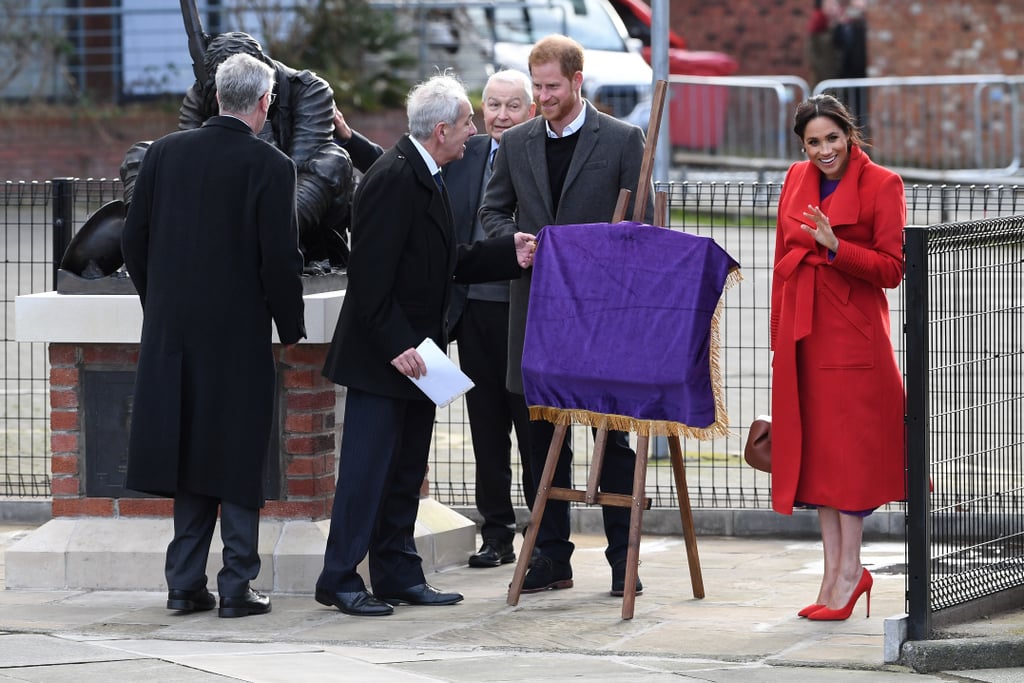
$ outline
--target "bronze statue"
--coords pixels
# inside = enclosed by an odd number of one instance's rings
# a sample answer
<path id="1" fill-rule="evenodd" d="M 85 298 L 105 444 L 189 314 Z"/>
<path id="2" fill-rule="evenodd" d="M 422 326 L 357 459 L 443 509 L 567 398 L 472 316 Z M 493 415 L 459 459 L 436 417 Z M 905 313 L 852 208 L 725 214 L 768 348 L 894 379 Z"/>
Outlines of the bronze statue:
<path id="1" fill-rule="evenodd" d="M 291 157 L 297 166 L 297 208 L 300 244 L 307 272 L 320 272 L 347 265 L 348 247 L 343 235 L 347 231 L 354 183 L 353 167 L 349 154 L 333 140 L 334 94 L 326 80 L 307 70 L 297 70 L 270 58 L 257 40 L 247 33 L 229 32 L 211 37 L 203 32 L 194 1 L 181 0 L 182 8 L 196 80 L 186 93 L 179 111 L 179 130 L 198 128 L 210 117 L 217 113 L 214 78 L 217 67 L 229 56 L 238 52 L 247 53 L 273 67 L 276 73 L 275 96 L 266 125 L 259 136 Z M 130 148 L 121 166 L 125 205 L 130 204 L 135 177 L 150 142 L 138 142 Z"/>

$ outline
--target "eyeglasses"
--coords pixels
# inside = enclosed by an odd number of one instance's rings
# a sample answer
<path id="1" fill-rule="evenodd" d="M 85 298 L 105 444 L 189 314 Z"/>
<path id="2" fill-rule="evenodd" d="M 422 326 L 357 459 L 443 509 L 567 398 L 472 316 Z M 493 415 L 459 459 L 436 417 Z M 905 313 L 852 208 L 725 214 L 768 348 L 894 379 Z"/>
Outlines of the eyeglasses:
<path id="1" fill-rule="evenodd" d="M 268 105 L 272 105 L 275 102 L 277 97 L 275 93 L 269 91 L 265 94 L 268 96 Z"/>

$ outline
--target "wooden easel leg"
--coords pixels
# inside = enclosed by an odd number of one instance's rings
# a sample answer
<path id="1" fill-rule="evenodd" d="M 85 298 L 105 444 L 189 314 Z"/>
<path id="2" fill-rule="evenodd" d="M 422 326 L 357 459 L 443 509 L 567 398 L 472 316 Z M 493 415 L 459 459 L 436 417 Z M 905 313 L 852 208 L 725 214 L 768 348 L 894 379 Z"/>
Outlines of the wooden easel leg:
<path id="1" fill-rule="evenodd" d="M 647 467 L 649 438 L 645 436 L 638 436 L 633 483 L 632 501 L 628 539 L 624 593 L 621 616 L 623 620 L 633 619 L 636 595 L 636 584 L 638 577 L 639 554 L 643 511 L 645 503 L 646 473 Z"/>
<path id="2" fill-rule="evenodd" d="M 688 559 L 693 595 L 697 600 L 705 597 L 702 575 L 698 553 L 692 512 L 680 442 L 678 435 L 670 435 L 668 439 L 671 461 L 679 503 L 682 526 Z"/>
<path id="3" fill-rule="evenodd" d="M 551 491 L 553 478 L 562 446 L 568 432 L 568 425 L 555 425 L 553 434 L 536 495 L 527 533 L 524 540 L 509 589 L 507 600 L 507 605 L 514 606 L 518 604 L 519 599 L 539 530 L 540 523 Z"/>
<path id="4" fill-rule="evenodd" d="M 592 456 L 585 497 L 586 504 L 591 505 L 595 504 L 599 490 L 600 481 L 607 444 L 608 436 L 608 431 L 607 427 L 601 427 L 596 431 Z"/>

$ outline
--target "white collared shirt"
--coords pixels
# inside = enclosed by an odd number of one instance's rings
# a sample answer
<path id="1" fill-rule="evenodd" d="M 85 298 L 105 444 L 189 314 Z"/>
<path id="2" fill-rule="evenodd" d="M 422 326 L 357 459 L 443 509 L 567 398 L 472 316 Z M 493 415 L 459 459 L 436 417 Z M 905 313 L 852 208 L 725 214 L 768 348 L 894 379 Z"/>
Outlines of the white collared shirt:
<path id="1" fill-rule="evenodd" d="M 585 121 L 587 109 L 587 100 L 583 100 L 584 105 L 581 110 L 580 114 L 564 128 L 561 135 L 557 135 L 551 128 L 549 123 L 545 120 L 546 131 L 548 137 L 553 138 L 565 137 L 573 134 L 580 130 L 583 126 Z"/>
<path id="2" fill-rule="evenodd" d="M 409 138 L 412 142 L 428 167 L 428 170 L 431 176 L 432 176 L 441 170 L 437 163 L 426 149 L 420 142 L 410 135 Z"/>

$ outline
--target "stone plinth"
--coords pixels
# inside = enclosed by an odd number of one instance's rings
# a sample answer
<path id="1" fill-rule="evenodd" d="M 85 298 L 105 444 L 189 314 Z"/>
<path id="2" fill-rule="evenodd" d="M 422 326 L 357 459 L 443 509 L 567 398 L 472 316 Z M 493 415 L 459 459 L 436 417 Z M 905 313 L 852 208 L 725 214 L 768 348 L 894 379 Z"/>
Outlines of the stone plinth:
<path id="1" fill-rule="evenodd" d="M 54 518 L 5 550 L 5 587 L 9 590 L 167 590 L 164 575 L 165 550 L 173 535 L 173 521 L 166 517 L 93 517 L 80 516 Z M 322 567 L 329 520 L 271 518 L 265 511 L 260 526 L 261 573 L 253 585 L 257 590 L 288 593 L 311 593 Z M 474 548 L 477 528 L 473 522 L 432 499 L 422 498 L 414 533 L 417 547 L 427 573 L 463 564 Z M 215 577 L 221 566 L 221 547 L 219 526 L 213 537 L 207 571 L 211 586 L 215 590 Z M 360 566 L 362 577 L 368 578 L 366 567 Z"/>
<path id="2" fill-rule="evenodd" d="M 101 371 L 133 378 L 138 358 L 138 344 L 62 343 L 49 344 L 51 424 L 51 488 L 54 516 L 170 516 L 171 500 L 164 498 L 141 497 L 133 493 L 117 497 L 98 495 L 87 485 L 97 478 L 94 470 L 88 479 L 89 468 L 100 468 L 99 449 L 116 449 L 115 453 L 102 453 L 104 466 L 118 485 L 123 483 L 123 469 L 127 454 L 127 424 L 122 424 L 123 439 L 107 439 L 105 443 L 88 443 L 86 414 L 103 410 L 126 412 L 117 397 L 102 406 L 86 405 L 83 378 Z M 264 515 L 278 518 L 329 519 L 335 480 L 335 442 L 336 386 L 320 374 L 328 344 L 306 344 L 287 349 L 276 344 L 274 350 L 279 376 L 277 443 L 271 443 L 270 476 L 265 488 L 268 499 Z M 119 464 L 120 472 L 112 471 Z"/>
<path id="3" fill-rule="evenodd" d="M 69 295 L 49 292 L 17 297 L 15 315 L 17 340 L 49 342 L 51 423 L 51 456 L 53 515 L 121 517 L 170 516 L 171 500 L 136 496 L 118 497 L 87 495 L 85 448 L 125 448 L 124 443 L 85 444 L 85 412 L 97 408 L 84 405 L 83 377 L 92 371 L 131 375 L 136 369 L 143 314 L 137 295 Z M 304 295 L 307 337 L 302 343 L 287 349 L 273 341 L 279 376 L 277 442 L 271 450 L 273 461 L 265 517 L 319 520 L 329 518 L 335 479 L 337 389 L 320 373 L 345 292 L 335 291 Z M 116 462 L 126 454 L 114 453 L 103 460 Z"/>

